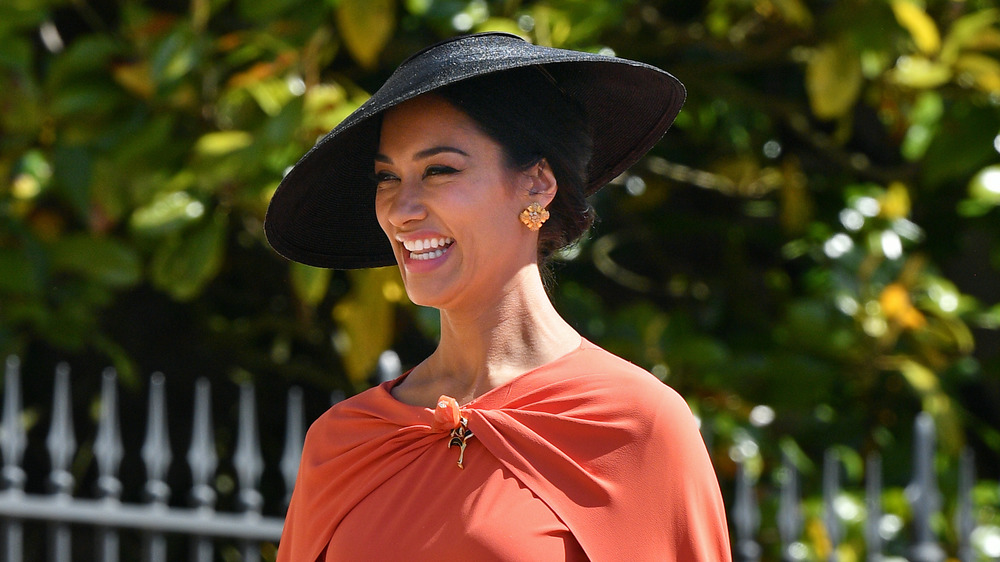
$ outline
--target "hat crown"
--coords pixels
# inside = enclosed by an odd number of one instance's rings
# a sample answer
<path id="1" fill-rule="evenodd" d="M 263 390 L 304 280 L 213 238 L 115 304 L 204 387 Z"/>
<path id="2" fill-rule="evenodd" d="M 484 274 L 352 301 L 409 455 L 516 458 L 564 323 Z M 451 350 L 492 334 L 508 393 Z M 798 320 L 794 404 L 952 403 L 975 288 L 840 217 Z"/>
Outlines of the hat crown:
<path id="1" fill-rule="evenodd" d="M 415 60 L 423 57 L 433 51 L 448 49 L 456 49 L 460 51 L 465 48 L 469 43 L 496 42 L 513 40 L 522 43 L 528 43 L 525 39 L 512 33 L 495 31 L 496 32 L 485 32 L 467 35 L 452 37 L 426 47 L 412 54 L 402 61 L 394 73 L 398 72 Z"/>

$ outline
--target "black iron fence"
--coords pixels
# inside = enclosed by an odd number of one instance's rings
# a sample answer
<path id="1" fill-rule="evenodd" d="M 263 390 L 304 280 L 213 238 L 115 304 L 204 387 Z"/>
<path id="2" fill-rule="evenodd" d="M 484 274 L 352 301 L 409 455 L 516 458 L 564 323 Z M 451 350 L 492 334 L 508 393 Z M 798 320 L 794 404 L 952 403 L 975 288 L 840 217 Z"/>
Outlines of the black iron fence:
<path id="1" fill-rule="evenodd" d="M 147 561 L 236 559 L 252 561 L 272 556 L 283 525 L 282 513 L 264 513 L 260 487 L 264 464 L 258 433 L 254 386 L 241 385 L 232 462 L 237 484 L 231 492 L 234 511 L 216 509 L 220 494 L 215 482 L 219 459 L 215 444 L 209 383 L 203 379 L 195 383 L 190 445 L 185 458 L 191 484 L 184 507 L 168 502 L 173 493 L 165 477 L 174 460 L 170 442 L 163 376 L 155 373 L 150 381 L 145 436 L 140 451 L 145 470 L 144 503 L 122 501 L 123 482 L 119 473 L 124 450 L 118 413 L 118 384 L 114 371 L 103 373 L 99 419 L 91 448 L 97 472 L 95 497 L 82 497 L 70 467 L 79 450 L 73 422 L 69 367 L 57 367 L 45 448 L 50 463 L 47 494 L 25 491 L 26 474 L 22 466 L 28 442 L 21 399 L 21 375 L 18 360 L 10 357 L 6 363 L 0 447 L 3 462 L 0 500 L 0 561 L 17 562 L 39 556 L 55 562 L 83 559 L 110 562 L 122 559 Z M 739 463 L 729 511 L 734 557 L 737 561 L 842 559 L 838 546 L 845 536 L 845 518 L 841 507 L 843 469 L 836 449 L 830 449 L 824 457 L 822 475 L 822 548 L 815 547 L 816 537 L 805 541 L 800 474 L 787 456 L 774 486 L 764 489 L 743 463 Z M 976 479 L 971 451 L 962 454 L 954 517 L 945 520 L 935 467 L 934 425 L 929 416 L 921 414 L 915 422 L 912 479 L 905 493 L 910 506 L 909 545 L 899 559 L 927 562 L 944 562 L 947 554 L 937 538 L 945 533 L 957 538 L 958 548 L 952 556 L 963 562 L 1000 558 L 1000 528 L 979 525 L 975 519 L 972 489 Z M 864 519 L 865 555 L 867 561 L 894 559 L 884 551 L 886 523 L 893 517 L 883 513 L 881 462 L 875 454 L 866 460 Z M 277 470 L 283 479 L 286 505 L 298 468 L 305 427 L 301 390 L 292 389 L 287 396 L 284 448 Z M 777 494 L 775 516 L 762 523 L 760 501 Z M 398 361 L 383 357 L 380 380 L 398 375 Z M 776 531 L 778 549 L 760 537 Z M 28 536 L 45 544 L 26 544 Z M 219 548 L 227 548 L 229 556 L 220 556 Z M 974 543 L 978 533 L 988 539 Z"/>
<path id="2" fill-rule="evenodd" d="M 91 530 L 93 554 L 81 559 L 108 562 L 125 560 L 167 561 L 167 535 L 187 536 L 188 550 L 182 556 L 172 555 L 170 559 L 183 559 L 201 562 L 216 560 L 216 543 L 236 544 L 242 561 L 260 560 L 263 543 L 277 543 L 284 520 L 280 514 L 263 514 L 260 480 L 264 468 L 257 426 L 254 388 L 249 383 L 240 387 L 236 444 L 232 460 L 238 485 L 235 491 L 238 512 L 216 511 L 217 491 L 214 483 L 218 462 L 210 404 L 210 388 L 206 379 L 199 380 L 195 386 L 191 442 L 186 458 L 192 484 L 187 508 L 167 504 L 172 491 L 164 479 L 173 460 L 168 430 L 163 375 L 151 377 L 145 438 L 140 451 L 145 468 L 144 504 L 121 502 L 123 484 L 119 472 L 124 451 L 117 408 L 119 387 L 113 370 L 103 373 L 99 421 L 91 452 L 97 468 L 96 498 L 74 497 L 75 480 L 69 469 L 78 447 L 72 420 L 69 369 L 63 365 L 57 369 L 54 386 L 52 412 L 46 446 L 51 465 L 48 494 L 25 493 L 26 474 L 21 465 L 28 444 L 22 416 L 20 368 L 17 359 L 8 358 L 6 365 L 0 450 L 3 462 L 0 496 L 0 561 L 19 562 L 42 551 L 47 560 L 58 562 L 73 560 L 73 527 L 85 526 Z M 288 493 L 295 480 L 304 435 L 301 391 L 293 389 L 287 397 L 287 429 L 280 469 Z M 25 524 L 42 523 L 48 527 L 43 546 L 25 543 Z M 139 533 L 141 550 L 138 557 L 120 544 L 122 533 Z"/>
<path id="3" fill-rule="evenodd" d="M 862 507 L 849 499 L 842 486 L 843 468 L 838 448 L 827 449 L 822 462 L 822 507 L 817 518 L 821 521 L 819 541 L 813 532 L 812 549 L 803 542 L 805 516 L 802 509 L 800 474 L 791 458 L 786 453 L 771 490 L 777 494 L 777 508 L 770 524 L 777 530 L 779 559 L 783 561 L 816 560 L 838 561 L 843 560 L 934 562 L 953 560 L 964 562 L 1000 559 L 1000 526 L 978 524 L 972 488 L 976 481 L 974 455 L 968 448 L 959 456 L 953 518 L 945 517 L 935 464 L 935 427 L 930 414 L 920 413 L 914 423 L 914 442 L 911 479 L 904 492 L 908 505 L 909 531 L 902 552 L 886 552 L 886 542 L 905 531 L 902 517 L 883 511 L 883 479 L 881 457 L 876 453 L 867 455 L 864 465 L 864 499 Z M 735 490 L 730 512 L 734 559 L 739 562 L 755 562 L 766 558 L 759 540 L 762 531 L 760 498 L 771 493 L 761 491 L 743 463 L 738 463 Z M 864 558 L 856 557 L 856 549 L 848 555 L 841 554 L 840 543 L 845 539 L 846 520 L 860 520 L 863 527 Z M 939 535 L 953 536 L 957 545 L 952 553 L 947 553 L 939 540 Z M 999 504 L 987 508 L 994 513 Z"/>

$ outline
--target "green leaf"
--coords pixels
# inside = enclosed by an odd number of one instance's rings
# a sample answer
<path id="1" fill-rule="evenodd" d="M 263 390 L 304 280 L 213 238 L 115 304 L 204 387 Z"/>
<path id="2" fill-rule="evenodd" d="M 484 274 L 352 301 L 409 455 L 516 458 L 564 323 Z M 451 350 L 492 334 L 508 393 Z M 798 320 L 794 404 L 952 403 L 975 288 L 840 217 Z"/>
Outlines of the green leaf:
<path id="1" fill-rule="evenodd" d="M 991 165 L 979 171 L 971 180 L 969 186 L 969 193 L 971 198 L 988 205 L 996 206 L 1000 206 L 1000 165 Z"/>
<path id="2" fill-rule="evenodd" d="M 86 149 L 76 146 L 71 147 L 58 147 L 53 154 L 53 186 L 73 208 L 81 219 L 85 219 L 89 216 L 90 204 L 90 184 L 92 169 L 92 156 Z"/>
<path id="3" fill-rule="evenodd" d="M 120 89 L 113 84 L 97 81 L 82 81 L 78 83 L 66 85 L 57 90 L 48 109 L 54 117 L 66 119 L 77 116 L 82 116 L 92 120 L 95 116 L 106 115 L 115 109 L 124 98 Z"/>
<path id="4" fill-rule="evenodd" d="M 331 276 L 331 270 L 308 266 L 292 261 L 290 268 L 290 273 L 293 290 L 298 298 L 304 303 L 311 306 L 316 306 L 322 301 L 326 294 Z"/>
<path id="5" fill-rule="evenodd" d="M 41 288 L 40 277 L 36 268 L 28 256 L 24 253 L 16 250 L 0 248 L 0 292 L 4 293 L 25 294 L 38 294 Z"/>
<path id="6" fill-rule="evenodd" d="M 0 50 L 0 68 L 7 68 L 25 74 L 31 73 L 31 65 L 34 58 L 31 43 L 23 38 L 15 37 L 6 37 L 4 48 Z M 2 12 L 0 12 L 0 17 L 2 17 Z"/>
<path id="7" fill-rule="evenodd" d="M 217 213 L 198 228 L 190 232 L 180 232 L 163 243 L 154 256 L 151 266 L 151 279 L 154 285 L 178 300 L 189 300 L 200 294 L 206 284 L 216 276 L 222 264 L 225 253 L 225 247 L 228 221 L 225 214 Z"/>
<path id="8" fill-rule="evenodd" d="M 140 281 L 142 275 L 140 259 L 134 249 L 113 238 L 94 237 L 86 234 L 77 234 L 61 238 L 52 244 L 49 253 L 53 270 L 77 273 L 109 287 L 123 288 L 134 285 Z"/>
<path id="9" fill-rule="evenodd" d="M 1000 12 L 995 9 L 988 9 L 964 15 L 953 22 L 944 40 L 940 55 L 941 60 L 948 62 L 953 62 L 961 51 L 975 42 L 981 35 L 990 31 L 994 23 L 1000 19 Z"/>
<path id="10" fill-rule="evenodd" d="M 942 119 L 939 132 L 932 141 L 923 160 L 924 180 L 929 186 L 938 185 L 950 180 L 958 180 L 963 184 L 968 181 L 969 174 L 995 162 L 997 153 L 993 146 L 1000 124 L 1000 116 L 994 108 L 953 101 Z"/>
<path id="11" fill-rule="evenodd" d="M 46 86 L 55 93 L 78 82 L 85 76 L 106 79 L 111 60 L 119 51 L 119 47 L 110 35 L 96 34 L 84 36 L 73 42 L 68 49 L 56 57 L 47 76 Z"/>
<path id="12" fill-rule="evenodd" d="M 42 2 L 21 3 L 5 1 L 0 4 L 0 36 L 12 35 L 20 30 L 33 29 L 50 17 L 48 7 Z"/>
<path id="13" fill-rule="evenodd" d="M 254 0 L 239 0 L 237 5 L 239 14 L 244 17 L 253 21 L 264 23 L 269 23 L 286 13 L 299 4 L 302 0 L 270 0 L 266 1 Z"/>
<path id="14" fill-rule="evenodd" d="M 396 21 L 396 0 L 340 0 L 336 14 L 338 29 L 349 52 L 363 67 L 370 69 L 375 67 L 380 54 L 394 33 Z"/>
<path id="15" fill-rule="evenodd" d="M 187 192 L 181 191 L 158 196 L 152 203 L 136 210 L 131 217 L 130 225 L 133 230 L 140 234 L 148 236 L 161 236 L 181 229 L 195 221 L 200 220 L 205 211 L 204 204 L 190 196 Z"/>

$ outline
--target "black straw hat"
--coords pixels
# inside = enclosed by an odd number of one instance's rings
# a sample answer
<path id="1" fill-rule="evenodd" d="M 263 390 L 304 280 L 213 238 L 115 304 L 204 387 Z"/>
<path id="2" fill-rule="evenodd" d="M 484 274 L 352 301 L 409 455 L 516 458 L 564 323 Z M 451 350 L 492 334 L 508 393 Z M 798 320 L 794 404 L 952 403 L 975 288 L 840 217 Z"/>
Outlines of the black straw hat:
<path id="1" fill-rule="evenodd" d="M 534 45 L 507 33 L 486 33 L 450 39 L 423 50 L 403 62 L 374 95 L 323 138 L 286 174 L 270 202 L 264 227 L 268 241 L 277 252 L 291 260 L 318 267 L 348 269 L 395 265 L 394 252 L 376 220 L 374 205 L 375 186 L 371 179 L 379 131 L 379 114 L 400 103 L 443 86 L 477 76 L 541 64 L 565 93 L 575 99 L 583 109 L 593 138 L 593 155 L 587 170 L 586 194 L 595 192 L 631 166 L 662 137 L 680 110 L 686 96 L 683 85 L 673 76 L 653 66 L 621 58 Z"/>

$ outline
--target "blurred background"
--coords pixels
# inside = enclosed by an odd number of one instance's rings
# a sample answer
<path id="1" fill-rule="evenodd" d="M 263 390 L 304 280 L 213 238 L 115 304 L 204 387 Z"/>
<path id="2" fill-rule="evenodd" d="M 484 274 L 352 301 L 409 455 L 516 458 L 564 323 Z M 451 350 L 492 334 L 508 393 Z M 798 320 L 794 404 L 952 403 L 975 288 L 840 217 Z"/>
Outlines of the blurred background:
<path id="1" fill-rule="evenodd" d="M 218 449 L 232 452 L 238 382 L 256 384 L 264 455 L 271 466 L 282 454 L 286 388 L 304 388 L 307 420 L 314 419 L 335 399 L 370 387 L 379 353 L 393 348 L 407 369 L 434 349 L 437 312 L 409 304 L 395 268 L 337 273 L 289 263 L 268 248 L 261 229 L 267 202 L 283 175 L 312 144 L 367 98 L 403 59 L 420 48 L 452 35 L 485 30 L 510 31 L 539 44 L 619 55 L 665 68 L 687 85 L 689 98 L 675 125 L 646 158 L 592 199 L 600 220 L 588 237 L 559 256 L 550 293 L 559 310 L 584 336 L 649 370 L 684 395 L 701 420 L 728 500 L 738 460 L 767 483 L 786 455 L 804 473 L 803 494 L 818 496 L 823 450 L 836 446 L 846 467 L 845 486 L 862 489 L 861 458 L 880 451 L 888 497 L 899 497 L 911 474 L 912 419 L 924 410 L 938 426 L 938 467 L 948 510 L 959 452 L 969 447 L 977 458 L 976 518 L 1000 537 L 1000 303 L 1000 12 L 987 0 L 712 0 L 700 2 L 622 0 L 5 0 L 0 6 L 0 355 L 20 357 L 29 437 L 44 441 L 55 364 L 65 360 L 72 369 L 75 417 L 82 428 L 95 423 L 102 369 L 111 365 L 120 374 L 125 442 L 142 443 L 148 377 L 163 372 L 177 451 L 187 448 L 195 378 L 212 380 Z M 140 496 L 142 472 L 137 445 L 125 450 L 125 498 Z M 281 514 L 283 493 L 276 469 L 264 474 L 265 512 Z M 80 483 L 93 477 L 91 439 L 84 432 L 73 466 Z M 28 449 L 28 490 L 44 488 L 48 459 Z M 232 487 L 232 463 L 222 462 L 219 485 Z M 888 502 L 886 509 L 907 518 L 905 501 Z M 854 527 L 842 549 L 851 551 L 861 531 Z M 183 466 L 170 471 L 183 488 Z"/>

